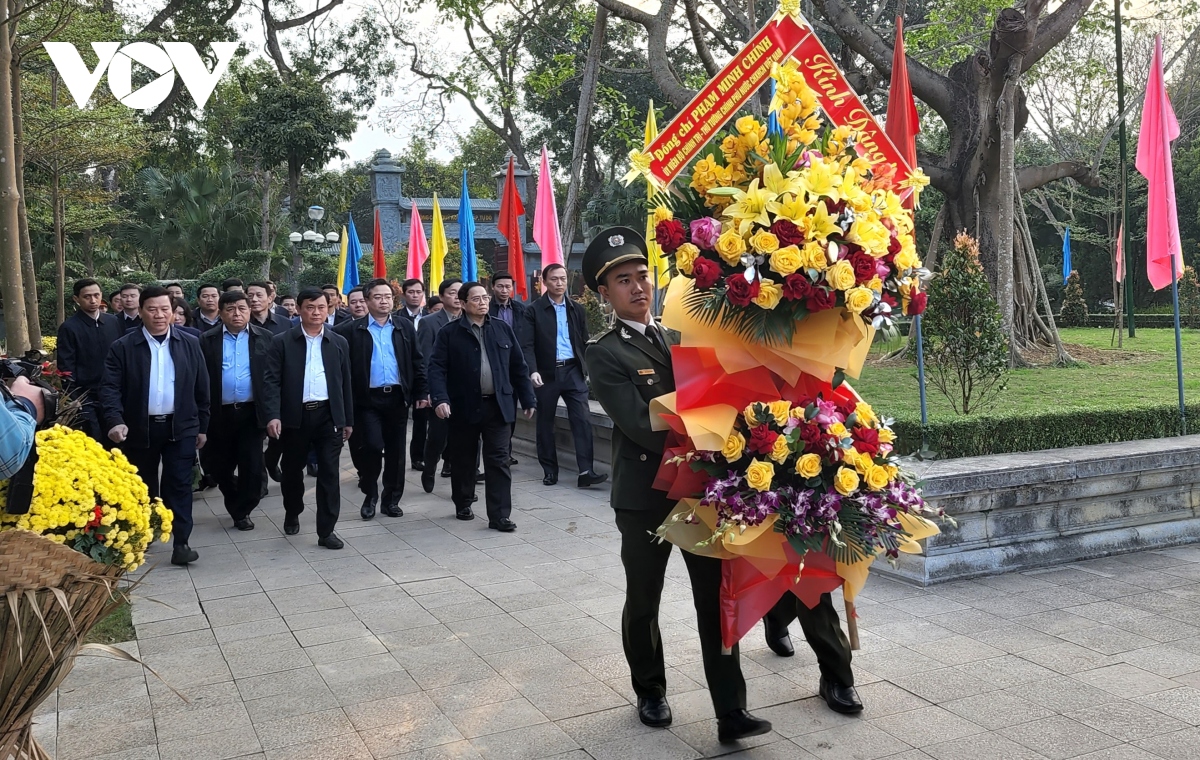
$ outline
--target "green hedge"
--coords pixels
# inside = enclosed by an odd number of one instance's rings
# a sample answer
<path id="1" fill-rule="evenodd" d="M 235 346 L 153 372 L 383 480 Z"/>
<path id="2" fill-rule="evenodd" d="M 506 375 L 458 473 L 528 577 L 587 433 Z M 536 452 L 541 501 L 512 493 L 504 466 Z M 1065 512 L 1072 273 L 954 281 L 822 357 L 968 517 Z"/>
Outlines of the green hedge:
<path id="1" fill-rule="evenodd" d="M 995 454 L 1032 451 L 1175 436 L 1179 434 L 1178 405 L 1165 404 L 1123 409 L 1078 409 L 1048 412 L 1035 415 L 981 415 L 931 420 L 926 433 L 927 448 L 943 459 Z M 903 454 L 915 453 L 921 446 L 920 418 L 905 416 L 896 418 L 893 428 L 898 437 L 897 450 Z M 1188 405 L 1189 430 L 1200 430 L 1200 405 Z"/>

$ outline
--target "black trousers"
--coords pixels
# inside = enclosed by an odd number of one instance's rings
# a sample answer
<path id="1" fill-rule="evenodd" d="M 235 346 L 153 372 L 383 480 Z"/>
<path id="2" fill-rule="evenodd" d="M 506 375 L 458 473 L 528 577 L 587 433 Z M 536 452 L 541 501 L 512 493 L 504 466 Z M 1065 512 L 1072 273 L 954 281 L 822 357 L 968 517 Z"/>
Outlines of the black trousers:
<path id="1" fill-rule="evenodd" d="M 415 462 L 424 460 L 428 424 L 431 416 L 433 416 L 433 409 L 427 408 L 412 408 L 412 433 L 410 445 L 410 460 Z"/>
<path id="2" fill-rule="evenodd" d="M 556 377 L 535 390 L 539 413 L 536 418 L 536 441 L 538 458 L 546 476 L 557 477 L 559 471 L 554 431 L 558 398 L 564 399 L 573 438 L 578 470 L 581 474 L 593 470 L 593 434 L 589 416 L 588 391 L 582 368 L 578 360 L 573 361 L 556 369 Z"/>
<path id="3" fill-rule="evenodd" d="M 210 473 L 216 480 L 224 501 L 224 505 L 232 520 L 247 518 L 260 502 L 262 481 L 264 472 L 262 445 L 264 433 L 258 426 L 256 408 L 253 402 L 223 407 L 220 424 L 211 426 L 208 443 L 202 451 L 211 449 L 208 458 Z"/>
<path id="4" fill-rule="evenodd" d="M 852 652 L 849 640 L 841 628 L 840 620 L 830 594 L 823 594 L 817 606 L 811 610 L 797 597 L 789 592 L 769 611 L 766 617 L 777 630 L 785 628 L 794 620 L 799 620 L 804 636 L 817 658 L 820 671 L 824 678 L 852 687 L 854 680 L 851 664 Z"/>
<path id="5" fill-rule="evenodd" d="M 425 466 L 424 473 L 437 475 L 438 464 L 445 452 L 447 462 L 452 464 L 447 448 L 449 432 L 449 420 L 440 418 L 434 414 L 427 417 L 427 426 L 423 456 Z"/>
<path id="6" fill-rule="evenodd" d="M 95 400 L 96 392 L 91 390 L 76 388 L 72 392 L 76 394 L 85 394 L 82 405 L 79 410 L 76 423 L 77 428 L 103 445 L 107 448 L 111 447 L 112 442 L 107 435 L 100 420 L 99 402 Z"/>
<path id="7" fill-rule="evenodd" d="M 148 426 L 149 446 L 144 448 L 122 445 L 121 449 L 147 485 L 151 498 L 161 497 L 164 503 L 173 513 L 173 533 L 175 545 L 186 545 L 189 541 L 193 525 L 192 465 L 196 455 L 196 436 L 188 436 L 177 439 L 172 439 L 172 424 L 169 420 L 165 422 L 150 422 Z"/>
<path id="8" fill-rule="evenodd" d="M 283 429 L 281 437 L 282 459 L 282 478 L 281 489 L 287 518 L 296 519 L 304 510 L 304 476 L 310 448 L 315 452 L 317 463 L 316 504 L 316 524 L 318 536 L 323 538 L 333 533 L 340 513 L 340 492 L 339 459 L 343 445 L 342 430 L 334 426 L 327 401 L 317 408 L 303 410 L 300 428 Z"/>
<path id="9" fill-rule="evenodd" d="M 470 508 L 475 494 L 475 463 L 481 450 L 484 475 L 486 509 L 489 521 L 498 521 L 511 515 L 511 486 L 512 480 L 509 462 L 511 450 L 511 426 L 505 418 L 494 396 L 484 397 L 482 419 L 474 423 L 451 416 L 447 421 L 449 433 L 446 459 L 450 463 L 452 500 L 457 510 Z"/>
<path id="10" fill-rule="evenodd" d="M 651 492 L 649 498 L 662 503 L 649 510 L 615 510 L 616 524 L 622 536 L 621 556 L 626 576 L 626 597 L 622 620 L 622 639 L 635 693 L 640 697 L 664 697 L 667 691 L 663 647 L 658 621 L 658 616 L 665 575 L 673 544 L 658 541 L 653 533 L 669 513 L 673 505 L 661 492 Z M 705 674 L 716 716 L 720 717 L 746 707 L 746 685 L 740 666 L 739 648 L 735 645 L 729 655 L 722 654 L 720 599 L 722 568 L 720 560 L 684 552 L 683 556 L 690 577 Z"/>
<path id="11" fill-rule="evenodd" d="M 360 488 L 364 494 L 377 494 L 381 472 L 385 505 L 389 499 L 398 500 L 403 496 L 405 461 L 405 434 L 408 416 L 408 407 L 403 393 L 397 385 L 394 391 L 385 394 L 381 389 L 369 389 L 367 398 L 356 402 L 356 424 L 349 442 L 351 457 L 359 476 Z"/>

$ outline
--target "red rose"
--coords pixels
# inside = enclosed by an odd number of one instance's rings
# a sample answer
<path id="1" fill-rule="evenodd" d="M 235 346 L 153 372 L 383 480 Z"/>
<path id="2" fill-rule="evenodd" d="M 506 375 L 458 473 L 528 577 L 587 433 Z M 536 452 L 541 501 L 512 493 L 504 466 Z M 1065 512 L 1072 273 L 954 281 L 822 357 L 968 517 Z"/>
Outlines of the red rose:
<path id="1" fill-rule="evenodd" d="M 879 438 L 878 429 L 857 427 L 852 430 L 851 435 L 854 441 L 854 445 L 857 450 L 873 457 L 879 452 Z"/>
<path id="2" fill-rule="evenodd" d="M 925 310 L 927 306 L 927 301 L 928 295 L 924 292 L 917 292 L 910 300 L 907 312 L 908 316 L 916 316 L 922 314 Z"/>
<path id="3" fill-rule="evenodd" d="M 720 265 L 711 259 L 701 256 L 696 258 L 693 264 L 693 276 L 695 283 L 695 287 L 700 290 L 706 290 L 710 288 L 720 279 L 721 273 Z"/>
<path id="4" fill-rule="evenodd" d="M 805 443 L 805 453 L 822 453 L 823 450 L 821 445 L 824 437 L 820 426 L 812 422 L 805 422 L 798 426 L 799 437 Z"/>
<path id="5" fill-rule="evenodd" d="M 870 281 L 876 274 L 876 266 L 875 259 L 868 254 L 861 252 L 857 252 L 850 255 L 848 260 L 854 270 L 856 279 L 856 284 L 862 284 Z"/>
<path id="6" fill-rule="evenodd" d="M 736 306 L 746 308 L 758 296 L 760 289 L 760 283 L 757 279 L 751 283 L 741 273 L 727 278 L 726 284 L 726 295 L 729 301 Z"/>
<path id="7" fill-rule="evenodd" d="M 809 312 L 816 312 L 826 310 L 832 308 L 836 305 L 836 297 L 833 291 L 821 286 L 817 286 L 812 288 L 811 292 L 806 300 L 806 307 Z"/>
<path id="8" fill-rule="evenodd" d="M 831 216 L 840 215 L 845 211 L 847 205 L 845 200 L 840 200 L 830 205 L 826 200 L 827 211 Z"/>
<path id="9" fill-rule="evenodd" d="M 898 303 L 897 299 L 890 293 L 885 291 L 881 295 L 881 300 L 889 306 L 894 310 L 898 307 Z"/>
<path id="10" fill-rule="evenodd" d="M 764 455 L 771 452 L 779 433 L 772 430 L 766 425 L 759 425 L 751 429 L 749 438 L 745 446 L 752 452 Z"/>
<path id="11" fill-rule="evenodd" d="M 770 227 L 770 232 L 778 238 L 781 246 L 795 245 L 802 248 L 806 241 L 804 233 L 790 220 L 781 218 L 776 220 Z"/>
<path id="12" fill-rule="evenodd" d="M 852 398 L 835 398 L 834 401 L 836 407 L 844 416 L 848 416 L 856 411 L 858 400 L 851 397 Z"/>
<path id="13" fill-rule="evenodd" d="M 674 219 L 659 221 L 655 229 L 655 236 L 658 243 L 666 253 L 674 253 L 688 239 L 681 221 Z"/>
<path id="14" fill-rule="evenodd" d="M 897 254 L 902 250 L 901 244 L 895 232 L 893 232 L 890 238 L 888 248 L 888 254 L 894 257 Z"/>
<path id="15" fill-rule="evenodd" d="M 812 284 L 805 274 L 793 274 L 785 277 L 782 289 L 782 294 L 785 299 L 796 301 L 802 301 L 808 298 L 812 290 Z"/>

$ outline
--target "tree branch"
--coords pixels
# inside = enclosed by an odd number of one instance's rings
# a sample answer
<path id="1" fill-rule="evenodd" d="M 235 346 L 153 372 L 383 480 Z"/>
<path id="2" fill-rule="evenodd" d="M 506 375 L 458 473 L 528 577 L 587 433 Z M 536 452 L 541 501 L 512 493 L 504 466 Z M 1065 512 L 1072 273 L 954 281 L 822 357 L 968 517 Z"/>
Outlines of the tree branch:
<path id="1" fill-rule="evenodd" d="M 657 14 L 653 15 L 618 0 L 596 0 L 599 4 L 608 9 L 614 16 L 637 23 L 645 28 L 647 35 L 647 60 L 654 81 L 659 89 L 676 108 L 683 108 L 691 99 L 695 93 L 681 82 L 671 65 L 668 53 L 668 35 L 677 0 L 662 0 Z"/>
<path id="2" fill-rule="evenodd" d="M 713 58 L 703 34 L 699 21 L 699 17 L 696 0 L 685 0 L 685 11 L 695 48 L 709 76 L 714 76 L 720 71 L 720 67 Z"/>
<path id="3" fill-rule="evenodd" d="M 1016 171 L 1017 181 L 1020 191 L 1027 192 L 1034 190 L 1056 180 L 1068 178 L 1073 178 L 1081 184 L 1091 188 L 1097 188 L 1101 186 L 1101 180 L 1098 174 L 1093 171 L 1091 166 L 1084 162 L 1074 161 L 1063 161 L 1047 165 L 1019 167 Z"/>
<path id="4" fill-rule="evenodd" d="M 640 9 L 618 0 L 597 0 L 598 4 L 606 8 L 615 16 L 638 24 L 646 28 L 656 25 L 658 21 L 657 17 Z"/>
<path id="5" fill-rule="evenodd" d="M 307 14 L 287 20 L 274 22 L 274 27 L 275 31 L 281 31 L 303 25 L 329 12 L 334 8 L 342 4 L 344 0 L 331 0 L 326 5 L 322 6 Z"/>
<path id="6" fill-rule="evenodd" d="M 1094 0 L 1067 0 L 1060 7 L 1044 19 L 1038 22 L 1037 31 L 1032 47 L 1025 55 L 1022 70 L 1027 71 L 1048 52 L 1062 41 L 1071 32 L 1093 4 Z"/>

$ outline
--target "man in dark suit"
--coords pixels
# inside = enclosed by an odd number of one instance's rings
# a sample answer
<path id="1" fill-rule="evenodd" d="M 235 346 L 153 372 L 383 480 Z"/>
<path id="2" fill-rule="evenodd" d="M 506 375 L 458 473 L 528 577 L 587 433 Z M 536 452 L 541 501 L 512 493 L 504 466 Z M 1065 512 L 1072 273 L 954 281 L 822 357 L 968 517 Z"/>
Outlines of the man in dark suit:
<path id="1" fill-rule="evenodd" d="M 518 333 L 518 339 L 522 338 L 520 333 L 524 325 L 525 314 L 529 305 L 514 298 L 514 278 L 509 272 L 501 272 L 494 275 L 492 279 L 492 298 L 489 309 L 489 316 L 503 322 Z"/>
<path id="2" fill-rule="evenodd" d="M 114 342 L 106 358 L 100 395 L 107 436 L 118 445 L 147 485 L 151 497 L 160 496 L 174 514 L 174 548 L 171 561 L 177 565 L 186 565 L 199 557 L 188 544 L 192 527 L 192 467 L 197 449 L 204 447 L 210 413 L 210 385 L 198 340 L 171 328 L 174 317 L 170 295 L 160 286 L 148 286 L 140 293 L 140 325 Z"/>
<path id="3" fill-rule="evenodd" d="M 356 432 L 349 442 L 352 458 L 358 472 L 360 489 L 366 495 L 360 511 L 362 519 L 371 519 L 380 500 L 379 481 L 382 472 L 383 491 L 380 511 L 391 518 L 404 515 L 399 505 L 404 489 L 404 448 L 409 404 L 421 409 L 429 405 L 424 361 L 417 344 L 416 331 L 406 319 L 393 313 L 394 297 L 390 284 L 384 279 L 374 279 L 361 290 L 367 297 L 368 315 L 339 326 L 334 331 L 343 336 L 349 344 L 352 385 L 355 402 Z"/>
<path id="4" fill-rule="evenodd" d="M 262 443 L 267 422 L 264 406 L 259 402 L 263 395 L 267 358 L 273 335 L 250 323 L 250 311 L 246 293 L 232 289 L 220 297 L 221 328 L 209 330 L 199 338 L 210 382 L 211 414 L 206 470 L 215 478 L 224 499 L 224 504 L 237 530 L 246 531 L 255 529 L 249 514 L 259 505 L 263 475 Z"/>
<path id="5" fill-rule="evenodd" d="M 511 448 L 511 425 L 515 419 L 518 399 L 527 419 L 533 415 L 537 402 L 522 353 L 512 329 L 505 324 L 488 316 L 489 295 L 485 286 L 477 282 L 467 282 L 461 288 L 464 316 L 438 333 L 429 371 L 432 401 L 437 418 L 448 421 L 452 496 L 458 519 L 473 519 L 471 505 L 475 495 L 475 462 L 481 446 L 485 481 L 485 500 L 490 528 L 510 533 L 516 526 L 511 520 L 511 475 L 509 463 Z"/>
<path id="6" fill-rule="evenodd" d="M 272 281 L 266 279 L 265 283 L 267 287 L 268 297 L 271 304 L 271 309 L 281 320 L 288 321 L 291 315 L 287 308 L 281 304 L 283 299 L 278 297 L 276 284 Z"/>
<path id="7" fill-rule="evenodd" d="M 348 309 L 344 308 L 342 295 L 337 286 L 333 284 L 324 284 L 321 288 L 328 300 L 329 306 L 329 311 L 327 315 L 326 322 L 327 326 L 333 327 L 353 319 Z"/>
<path id="8" fill-rule="evenodd" d="M 417 328 L 421 319 L 429 313 L 424 306 L 424 289 L 422 281 L 416 278 L 411 278 L 402 282 L 401 291 L 403 300 L 397 313 L 406 319 Z"/>
<path id="9" fill-rule="evenodd" d="M 119 309 L 116 315 L 122 328 L 122 334 L 136 327 L 140 327 L 142 323 L 139 312 L 141 287 L 132 283 L 123 283 L 119 291 L 120 304 L 115 308 Z"/>
<path id="10" fill-rule="evenodd" d="M 214 327 L 219 327 L 221 323 L 219 312 L 219 299 L 221 291 L 215 284 L 205 283 L 200 285 L 197 291 L 197 308 L 194 313 L 195 326 L 203 332 Z"/>
<path id="11" fill-rule="evenodd" d="M 56 358 L 58 370 L 65 374 L 64 389 L 74 397 L 83 398 L 80 413 L 80 426 L 89 436 L 107 445 L 106 429 L 102 429 L 100 406 L 98 396 L 104 370 L 105 361 L 110 345 L 122 335 L 119 317 L 101 312 L 103 297 L 101 288 L 94 279 L 86 278 L 75 281 L 72 296 L 78 310 L 58 327 Z"/>
<path id="12" fill-rule="evenodd" d="M 458 295 L 462 280 L 451 278 L 443 281 L 439 286 L 439 295 L 443 308 L 437 312 L 421 318 L 417 329 L 419 345 L 426 364 L 427 377 L 429 373 L 428 365 L 433 353 L 436 337 L 445 326 L 461 317 L 462 308 Z M 446 447 L 448 431 L 447 421 L 435 415 L 428 417 L 428 426 L 422 458 L 424 465 L 421 478 L 423 488 L 428 494 L 433 491 L 438 464 Z M 450 477 L 451 464 L 447 459 L 442 469 L 441 477 Z"/>
<path id="13" fill-rule="evenodd" d="M 299 532 L 299 516 L 303 511 L 305 461 L 311 448 L 315 451 L 317 472 L 316 499 L 318 544 L 329 549 L 341 549 L 344 543 L 334 532 L 340 509 L 339 457 L 344 443 L 352 434 L 354 418 L 348 345 L 343 337 L 326 328 L 329 300 L 316 288 L 306 288 L 298 296 L 301 324 L 273 338 L 268 360 L 263 391 L 268 435 L 282 441 L 282 489 L 285 511 L 284 533 L 292 536 Z"/>
<path id="14" fill-rule="evenodd" d="M 250 324 L 265 330 L 273 336 L 289 330 L 292 326 L 289 320 L 278 315 L 274 309 L 270 296 L 269 283 L 262 281 L 250 282 L 246 287 L 245 292 L 250 312 Z"/>
<path id="15" fill-rule="evenodd" d="M 675 390 L 669 346 L 678 343 L 679 334 L 658 328 L 649 310 L 653 294 L 644 240 L 634 229 L 618 227 L 602 231 L 585 252 L 582 268 L 586 284 L 612 303 L 617 320 L 614 326 L 591 341 L 585 357 L 596 396 L 613 421 L 613 478 L 611 501 L 622 540 L 621 556 L 626 575 L 626 598 L 622 621 L 622 638 L 642 723 L 656 727 L 669 726 L 673 718 L 667 700 L 663 644 L 658 627 L 659 604 L 672 545 L 655 539 L 654 532 L 675 506 L 664 491 L 652 488 L 666 443 L 666 432 L 651 430 L 650 400 Z M 729 742 L 770 732 L 771 724 L 746 712 L 746 691 L 737 645 L 730 654 L 722 654 L 720 595 L 722 564 L 720 560 L 684 552 L 683 557 L 690 577 L 705 674 L 717 719 L 720 742 Z"/>
<path id="16" fill-rule="evenodd" d="M 402 283 L 401 288 L 402 301 L 396 314 L 412 324 L 415 330 L 419 330 L 420 321 L 429 313 L 423 305 L 424 299 L 424 289 L 422 281 L 416 278 L 410 278 Z M 412 411 L 412 433 L 410 443 L 410 459 L 413 470 L 424 471 L 424 451 L 429 420 L 433 410 L 429 407 L 415 407 L 415 399 Z M 424 355 L 423 359 L 427 361 L 429 355 Z"/>
<path id="17" fill-rule="evenodd" d="M 542 280 L 546 288 L 545 294 L 531 303 L 524 313 L 524 327 L 518 330 L 541 411 L 537 423 L 536 443 L 539 461 L 543 469 L 545 485 L 555 485 L 558 480 L 558 463 L 555 439 L 555 419 L 559 397 L 564 400 L 573 437 L 578 470 L 578 487 L 583 488 L 606 481 L 608 476 L 595 473 L 593 467 L 593 437 L 588 400 L 588 389 L 582 360 L 583 350 L 589 338 L 586 315 L 582 305 L 566 297 L 567 271 L 561 264 L 550 264 L 543 271 Z"/>

